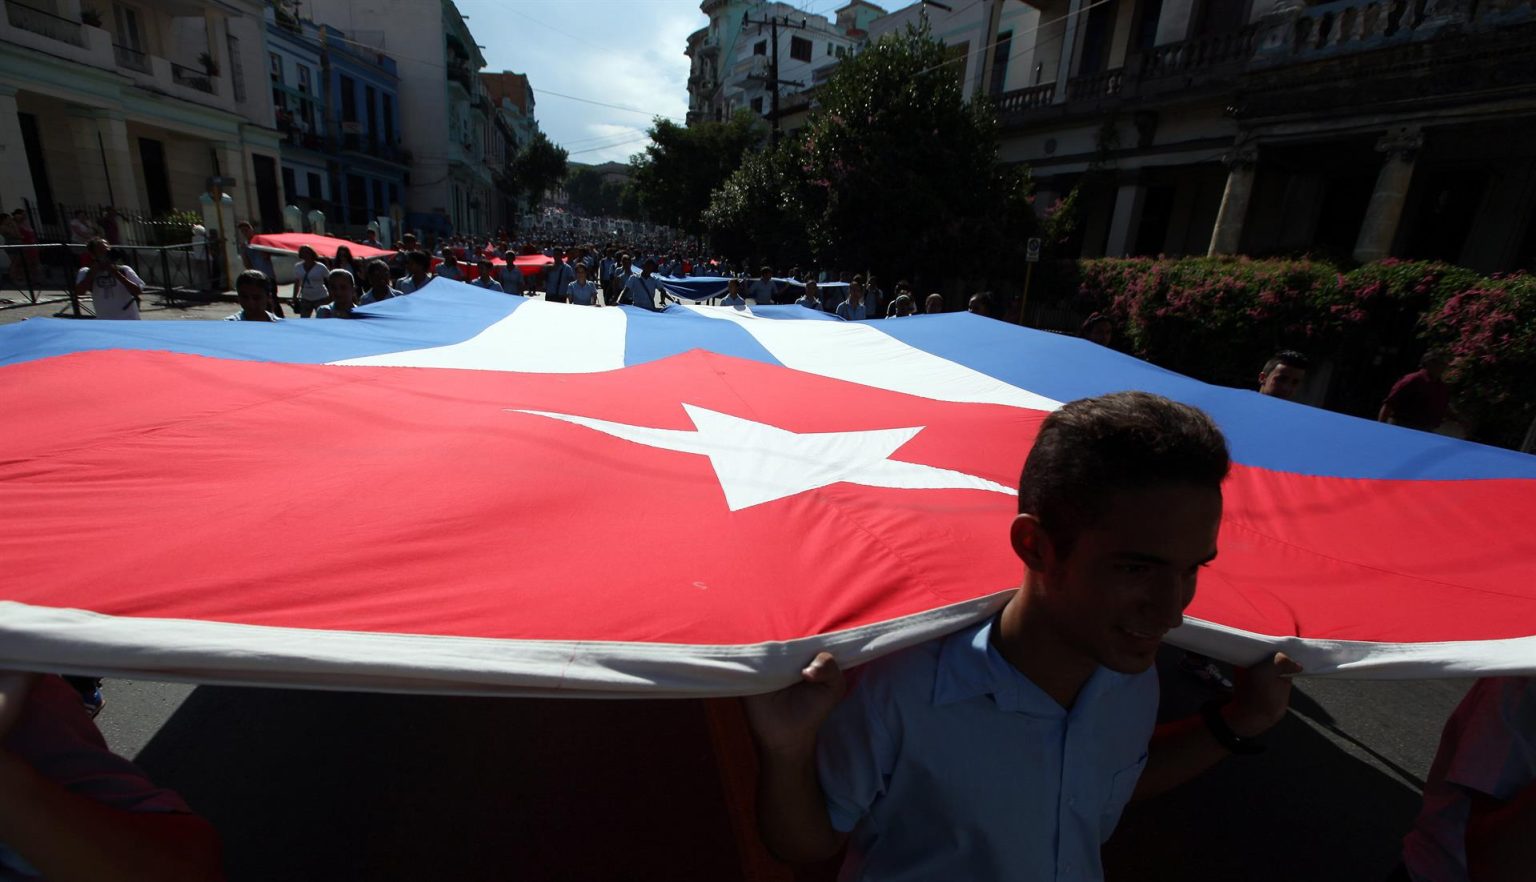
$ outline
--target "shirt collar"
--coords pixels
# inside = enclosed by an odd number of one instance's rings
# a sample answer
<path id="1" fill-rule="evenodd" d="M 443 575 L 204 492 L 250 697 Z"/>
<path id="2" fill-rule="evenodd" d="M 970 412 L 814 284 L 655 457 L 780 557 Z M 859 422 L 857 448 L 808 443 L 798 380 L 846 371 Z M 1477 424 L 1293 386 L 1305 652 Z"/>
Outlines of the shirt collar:
<path id="1" fill-rule="evenodd" d="M 1005 659 L 990 641 L 999 616 L 995 615 L 979 623 L 949 635 L 941 647 L 935 679 L 933 703 L 940 706 L 984 695 L 989 696 L 1003 712 L 1053 718 L 1067 717 L 1069 712 Z M 1077 714 L 1115 684 L 1122 676 L 1099 666 L 1084 685 L 1070 713 Z"/>

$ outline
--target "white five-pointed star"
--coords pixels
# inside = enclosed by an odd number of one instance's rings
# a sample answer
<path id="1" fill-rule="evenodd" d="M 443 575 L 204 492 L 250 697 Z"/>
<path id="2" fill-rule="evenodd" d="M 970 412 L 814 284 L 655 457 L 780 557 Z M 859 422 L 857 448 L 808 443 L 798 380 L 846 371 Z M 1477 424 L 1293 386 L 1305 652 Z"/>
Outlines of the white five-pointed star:
<path id="1" fill-rule="evenodd" d="M 685 403 L 684 407 L 697 429 L 693 431 L 636 426 L 581 416 L 532 410 L 508 410 L 568 422 L 650 447 L 708 456 L 719 481 L 731 512 L 842 482 L 874 487 L 905 489 L 974 489 L 1016 495 L 1015 489 L 980 477 L 953 470 L 892 460 L 888 457 L 925 427 L 916 427 L 803 434 Z"/>

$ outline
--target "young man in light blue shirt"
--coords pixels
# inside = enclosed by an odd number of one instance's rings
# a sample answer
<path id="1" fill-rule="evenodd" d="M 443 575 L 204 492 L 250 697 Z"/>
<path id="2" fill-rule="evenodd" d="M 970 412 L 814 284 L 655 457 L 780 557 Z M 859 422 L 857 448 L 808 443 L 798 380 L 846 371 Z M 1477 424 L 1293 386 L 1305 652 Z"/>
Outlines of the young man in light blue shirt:
<path id="1" fill-rule="evenodd" d="M 578 263 L 574 265 L 575 280 L 568 284 L 566 290 L 566 298 L 569 303 L 586 306 L 601 306 L 602 304 L 596 284 L 588 280 L 588 269 L 585 263 Z"/>
<path id="2" fill-rule="evenodd" d="M 546 300 L 550 302 L 564 302 L 568 285 L 576 279 L 570 264 L 565 262 L 564 255 L 560 253 L 554 254 L 555 262 L 548 270 L 546 276 Z"/>
<path id="3" fill-rule="evenodd" d="M 490 259 L 481 259 L 477 264 L 477 278 L 470 284 L 498 293 L 505 293 L 504 287 L 496 278 L 496 272 L 494 264 Z"/>
<path id="4" fill-rule="evenodd" d="M 430 273 L 431 258 L 426 252 L 418 250 L 409 252 L 406 259 L 407 275 L 400 279 L 397 289 L 400 294 L 411 294 L 423 288 L 436 277 Z"/>
<path id="5" fill-rule="evenodd" d="M 736 278 L 729 278 L 727 285 L 727 292 L 725 297 L 721 300 L 720 305 L 730 307 L 742 309 L 746 308 L 748 302 L 741 296 L 740 287 L 740 281 Z"/>
<path id="6" fill-rule="evenodd" d="M 633 305 L 652 311 L 658 311 L 655 300 L 655 293 L 659 283 L 652 277 L 656 269 L 656 262 L 651 259 L 646 259 L 642 267 L 642 273 L 638 276 L 630 275 L 625 281 L 624 291 Z"/>
<path id="7" fill-rule="evenodd" d="M 823 308 L 818 289 L 818 283 L 813 279 L 806 279 L 805 284 L 805 293 L 795 301 L 796 305 L 820 312 Z"/>
<path id="8" fill-rule="evenodd" d="M 454 252 L 448 248 L 444 248 L 442 255 L 442 261 L 434 272 L 437 277 L 458 281 L 463 281 L 464 273 Z"/>
<path id="9" fill-rule="evenodd" d="M 862 281 L 856 277 L 849 285 L 847 299 L 837 305 L 836 313 L 839 317 L 849 321 L 859 321 L 867 318 Z"/>
<path id="10" fill-rule="evenodd" d="M 759 270 L 759 277 L 748 286 L 748 295 L 758 305 L 773 305 L 777 292 L 777 285 L 773 279 L 771 267 L 764 265 Z"/>
<path id="11" fill-rule="evenodd" d="M 745 701 L 759 754 L 759 829 L 770 851 L 792 863 L 824 860 L 848 844 L 842 879 L 1046 880 L 1103 878 L 1099 853 L 1129 799 L 1162 793 L 1232 753 L 1255 752 L 1255 739 L 1285 715 L 1295 663 L 1278 653 L 1254 666 L 1230 703 L 1209 706 L 1201 715 L 1155 728 L 1159 684 L 1153 666 L 1163 634 L 1177 626 L 1193 597 L 1200 568 L 1214 559 L 1229 457 L 1223 436 L 1204 412 L 1147 393 L 1128 392 L 1068 403 L 1045 419 L 1023 470 L 1010 542 L 1025 568 L 1023 584 L 998 615 L 950 635 L 871 662 L 846 698 L 843 675 L 829 652 L 816 655 L 796 685 Z"/>
<path id="12" fill-rule="evenodd" d="M 382 258 L 375 258 L 367 262 L 364 269 L 366 289 L 359 301 L 360 306 L 380 302 L 400 296 L 401 292 L 394 288 L 387 263 Z"/>

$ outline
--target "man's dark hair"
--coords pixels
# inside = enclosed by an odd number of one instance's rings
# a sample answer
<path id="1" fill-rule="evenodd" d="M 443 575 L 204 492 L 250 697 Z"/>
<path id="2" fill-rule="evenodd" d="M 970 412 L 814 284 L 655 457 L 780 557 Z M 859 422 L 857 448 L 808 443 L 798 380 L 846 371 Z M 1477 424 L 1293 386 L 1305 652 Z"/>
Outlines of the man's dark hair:
<path id="1" fill-rule="evenodd" d="M 1019 512 L 1036 515 L 1062 556 L 1069 554 L 1080 532 L 1096 522 L 1115 493 L 1175 483 L 1218 490 L 1231 465 L 1224 436 L 1207 414 L 1196 408 L 1145 392 L 1121 392 L 1069 402 L 1046 418 L 1028 456 L 1019 483 Z"/>
<path id="2" fill-rule="evenodd" d="M 235 283 L 235 290 L 240 292 L 242 285 L 256 285 L 264 292 L 268 290 L 268 280 L 266 275 L 262 271 L 253 269 L 242 271 L 237 277 Z"/>
<path id="3" fill-rule="evenodd" d="M 424 251 L 418 250 L 414 250 L 407 253 L 406 260 L 407 265 L 413 267 L 419 265 L 425 270 L 429 270 L 431 265 L 431 257 Z"/>
<path id="4" fill-rule="evenodd" d="M 1278 366 L 1283 365 L 1301 370 L 1308 370 L 1310 366 L 1310 359 L 1303 353 L 1293 350 L 1284 350 L 1277 353 L 1266 362 L 1261 373 L 1267 375 Z"/>

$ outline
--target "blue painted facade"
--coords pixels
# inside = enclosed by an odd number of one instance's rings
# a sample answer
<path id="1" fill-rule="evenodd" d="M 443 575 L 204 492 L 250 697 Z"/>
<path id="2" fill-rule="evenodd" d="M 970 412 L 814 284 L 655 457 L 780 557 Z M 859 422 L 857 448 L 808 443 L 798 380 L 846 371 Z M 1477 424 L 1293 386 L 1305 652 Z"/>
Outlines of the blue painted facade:
<path id="1" fill-rule="evenodd" d="M 335 157 L 333 180 L 339 208 L 332 221 L 347 228 L 363 226 L 378 216 L 391 214 L 392 207 L 398 207 L 402 217 L 410 210 L 405 204 L 411 157 L 401 146 L 401 110 L 396 62 L 384 53 L 350 40 L 345 32 L 321 26 L 322 54 L 327 63 L 329 110 L 333 122 Z"/>
<path id="2" fill-rule="evenodd" d="M 360 235 L 369 223 L 381 216 L 405 216 L 411 156 L 400 147 L 401 112 L 396 61 L 376 49 L 353 40 L 346 32 L 307 20 L 278 22 L 270 6 L 266 13 L 269 73 L 277 124 L 282 140 L 282 169 L 286 204 L 298 205 L 305 213 L 314 208 L 325 213 L 329 232 L 351 236 Z"/>

